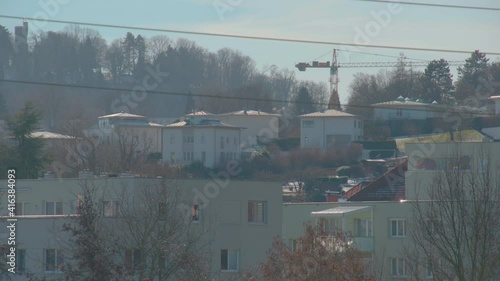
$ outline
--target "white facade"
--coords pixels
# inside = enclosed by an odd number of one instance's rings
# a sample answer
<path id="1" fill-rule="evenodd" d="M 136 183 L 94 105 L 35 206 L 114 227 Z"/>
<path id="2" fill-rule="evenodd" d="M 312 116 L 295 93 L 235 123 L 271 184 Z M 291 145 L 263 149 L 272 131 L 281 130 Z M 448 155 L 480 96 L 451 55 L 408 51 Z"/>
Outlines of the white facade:
<path id="1" fill-rule="evenodd" d="M 493 105 L 494 111 L 494 112 L 496 115 L 500 115 L 500 96 L 492 96 L 488 99 L 492 101 L 493 101 L 494 107 Z"/>
<path id="2" fill-rule="evenodd" d="M 163 130 L 163 161 L 169 164 L 188 165 L 196 161 L 200 161 L 207 167 L 213 168 L 225 163 L 228 160 L 240 160 L 240 128 L 221 123 L 211 119 L 212 122 L 190 124 L 189 122 L 183 121 L 166 126 Z"/>
<path id="3" fill-rule="evenodd" d="M 363 134 L 363 122 L 357 116 L 339 111 L 335 110 L 325 110 L 327 111 L 313 113 L 299 116 L 300 118 L 300 131 L 301 137 L 300 144 L 302 149 L 311 149 L 311 148 L 323 150 L 333 147 L 341 147 L 349 144 L 350 142 L 355 141 L 362 140 Z"/>
<path id="4" fill-rule="evenodd" d="M 259 140 L 265 143 L 279 138 L 279 119 L 280 115 L 268 113 L 260 111 L 250 110 L 242 110 L 239 111 L 221 114 L 218 115 L 218 119 L 228 124 L 244 128 L 241 134 L 242 147 L 252 146 L 258 144 L 258 140 Z"/>
<path id="5" fill-rule="evenodd" d="M 186 180 L 167 182 L 171 188 L 179 188 L 178 197 L 180 204 L 188 207 L 186 217 L 191 215 L 191 206 L 200 205 L 199 217 L 191 222 L 192 229 L 205 229 L 201 242 L 209 253 L 202 258 L 209 264 L 214 280 L 225 280 L 244 271 L 257 267 L 267 259 L 266 251 L 271 247 L 274 237 L 281 234 L 282 209 L 281 205 L 282 195 L 280 182 L 268 182 L 242 181 L 234 179 L 226 181 L 218 178 L 217 180 Z M 72 221 L 68 216 L 77 216 L 75 204 L 82 193 L 82 186 L 86 183 L 95 189 L 98 206 L 103 206 L 101 215 L 112 225 L 112 220 L 119 220 L 119 212 L 115 215 L 108 213 L 105 202 L 124 198 L 118 196 L 124 192 L 136 192 L 140 188 L 161 184 L 162 179 L 129 178 L 99 178 L 85 181 L 81 179 L 17 180 L 16 204 L 16 239 L 17 265 L 22 267 L 22 274 L 9 274 L 13 281 L 27 280 L 26 272 L 32 273 L 35 277 L 45 280 L 65 280 L 64 262 L 70 262 L 61 258 L 61 263 L 57 262 L 58 257 L 57 253 L 68 249 L 67 233 L 62 231 L 62 224 Z M 8 210 L 5 203 L 0 210 L 0 238 L 6 244 L 9 233 L 6 227 Z M 236 260 L 230 262 L 231 268 L 223 268 L 221 257 L 224 250 L 234 251 Z M 264 207 L 258 218 L 251 217 L 250 206 L 254 204 L 260 204 Z M 6 200 L 7 182 L 2 182 L 0 186 L 0 196 Z M 231 176 L 235 176 L 238 166 L 225 170 Z M 56 259 L 47 260 L 48 251 L 55 253 Z M 214 186 L 218 190 L 217 195 L 213 196 Z M 133 201 L 134 196 L 126 197 Z M 120 201 L 122 206 L 128 206 Z"/>
<path id="6" fill-rule="evenodd" d="M 117 144 L 120 138 L 127 141 L 136 143 L 137 150 L 146 151 L 150 153 L 161 153 L 161 136 L 162 125 L 155 123 L 149 122 L 146 117 L 127 113 L 118 113 L 116 114 L 108 115 L 99 117 L 97 125 L 92 128 L 86 130 L 87 136 L 97 138 L 101 143 L 108 144 Z"/>

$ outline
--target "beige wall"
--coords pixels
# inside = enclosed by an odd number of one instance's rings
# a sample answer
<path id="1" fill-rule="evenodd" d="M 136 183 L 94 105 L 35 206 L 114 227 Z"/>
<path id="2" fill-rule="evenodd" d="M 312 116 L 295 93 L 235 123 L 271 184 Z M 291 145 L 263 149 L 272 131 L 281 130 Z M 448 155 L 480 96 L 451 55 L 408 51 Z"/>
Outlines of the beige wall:
<path id="1" fill-rule="evenodd" d="M 181 180 L 170 183 L 181 187 L 183 201 L 187 204 L 194 202 L 202 203 L 206 206 L 202 211 L 202 223 L 207 232 L 204 239 L 209 239 L 211 256 L 212 262 L 212 270 L 216 273 L 220 272 L 220 249 L 238 249 L 240 253 L 239 266 L 240 270 L 256 267 L 266 259 L 266 252 L 271 246 L 274 237 L 281 234 L 282 209 L 281 202 L 281 183 L 272 182 L 242 181 L 230 179 L 226 180 L 225 174 L 218 174 L 211 180 Z M 31 272 L 44 273 L 43 260 L 43 250 L 49 248 L 58 248 L 58 242 L 54 235 L 54 231 L 59 232 L 62 223 L 68 219 L 64 217 L 34 216 L 18 217 L 18 226 L 17 233 L 18 249 L 27 249 L 27 255 L 26 266 Z M 81 185 L 84 180 L 72 179 L 62 180 L 21 180 L 17 182 L 17 202 L 29 202 L 30 208 L 26 210 L 26 215 L 43 215 L 43 204 L 47 201 L 63 201 L 63 214 L 71 214 L 74 210 L 71 206 L 81 192 Z M 91 181 L 105 194 L 103 198 L 111 198 L 123 188 L 132 190 L 137 186 L 160 181 L 156 179 L 112 178 L 114 179 L 98 179 Z M 263 224 L 248 223 L 248 200 L 263 201 L 267 202 L 267 223 Z M 6 183 L 1 183 L 2 201 L 5 200 Z M 1 215 L 6 215 L 6 204 L 2 203 Z M 1 227 L 0 238 L 5 239 L 5 227 Z M 237 176 L 232 170 L 228 170 L 232 175 Z M 6 223 L 3 216 L 2 225 Z M 232 273 L 222 274 L 231 275 Z"/>
<path id="2" fill-rule="evenodd" d="M 371 261 L 371 269 L 376 273 L 381 274 L 383 280 L 390 280 L 390 258 L 405 257 L 404 250 L 405 245 L 409 245 L 410 239 L 408 236 L 399 238 L 391 237 L 391 219 L 407 219 L 407 228 L 411 218 L 411 213 L 412 207 L 410 203 L 404 202 L 351 202 L 347 203 L 338 202 L 334 203 L 295 203 L 283 204 L 283 238 L 287 244 L 290 239 L 296 239 L 303 235 L 304 231 L 303 225 L 308 222 L 316 222 L 315 218 L 310 213 L 338 207 L 349 206 L 369 206 L 370 208 L 351 214 L 346 214 L 344 217 L 346 221 L 345 227 L 343 231 L 351 233 L 355 241 L 359 243 L 358 247 L 363 252 L 365 257 L 370 257 Z M 368 237 L 359 239 L 355 232 L 355 220 L 361 218 L 372 218 L 373 232 L 372 240 Z M 374 248 L 370 251 L 365 250 L 370 248 L 370 244 Z"/>

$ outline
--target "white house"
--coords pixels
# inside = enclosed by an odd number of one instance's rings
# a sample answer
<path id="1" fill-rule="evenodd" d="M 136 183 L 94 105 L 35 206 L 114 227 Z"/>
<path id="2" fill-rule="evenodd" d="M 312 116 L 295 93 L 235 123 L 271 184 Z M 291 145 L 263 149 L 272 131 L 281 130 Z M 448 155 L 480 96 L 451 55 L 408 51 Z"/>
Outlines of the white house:
<path id="1" fill-rule="evenodd" d="M 496 115 L 500 115 L 500 96 L 491 96 L 488 100 L 492 101 L 494 105 L 493 107 L 495 116 Z"/>
<path id="2" fill-rule="evenodd" d="M 420 120 L 424 120 L 428 118 L 437 118 L 441 117 L 444 111 L 441 105 L 437 104 L 435 101 L 431 104 L 423 103 L 423 101 L 419 99 L 416 101 L 412 101 L 411 99 L 400 96 L 397 100 L 384 102 L 373 104 L 371 106 L 374 110 L 374 119 L 383 120 L 398 120 L 405 119 Z"/>
<path id="3" fill-rule="evenodd" d="M 225 123 L 245 128 L 245 130 L 241 132 L 242 147 L 252 146 L 258 144 L 258 141 L 265 142 L 279 138 L 279 119 L 280 115 L 254 110 L 245 110 L 247 109 L 238 111 L 219 114 L 218 118 Z"/>
<path id="4" fill-rule="evenodd" d="M 300 120 L 300 130 L 301 138 L 300 142 L 301 148 L 317 148 L 323 150 L 333 147 L 342 147 L 354 141 L 361 140 L 363 136 L 363 123 L 360 118 L 354 115 L 340 111 L 330 109 L 320 112 L 316 112 L 299 116 Z"/>
<path id="5" fill-rule="evenodd" d="M 170 164 L 175 164 L 188 165 L 195 161 L 200 161 L 207 167 L 215 167 L 224 163 L 229 160 L 240 160 L 240 147 L 241 139 L 240 132 L 242 128 L 224 123 L 214 119 L 188 119 L 168 125 L 163 128 L 163 161 Z"/>
<path id="6" fill-rule="evenodd" d="M 121 112 L 119 113 L 98 117 L 98 123 L 93 127 L 87 130 L 86 133 L 88 136 L 92 136 L 99 139 L 102 143 L 111 144 L 118 143 L 119 139 L 135 142 L 137 149 L 146 151 L 150 153 L 161 153 L 161 129 L 163 125 L 151 122 L 144 116 Z"/>

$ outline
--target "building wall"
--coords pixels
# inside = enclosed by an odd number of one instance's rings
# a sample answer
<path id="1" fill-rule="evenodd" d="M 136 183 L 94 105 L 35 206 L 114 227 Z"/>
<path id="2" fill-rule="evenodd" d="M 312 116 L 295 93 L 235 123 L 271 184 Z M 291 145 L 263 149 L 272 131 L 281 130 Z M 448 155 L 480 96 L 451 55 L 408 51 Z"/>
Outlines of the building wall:
<path id="1" fill-rule="evenodd" d="M 279 139 L 279 117 L 271 115 L 219 115 L 219 119 L 223 122 L 232 125 L 244 128 L 241 133 L 242 146 L 251 146 L 257 144 L 257 138 L 266 139 Z"/>
<path id="2" fill-rule="evenodd" d="M 110 127 L 94 128 L 86 130 L 86 135 L 90 137 L 93 136 L 97 137 L 101 143 L 108 144 L 118 144 L 119 142 L 120 135 L 124 136 L 128 138 L 130 136 L 134 137 L 138 137 L 139 143 L 138 148 L 141 150 L 148 149 L 150 153 L 161 153 L 162 151 L 161 143 L 162 131 L 161 127 L 136 127 L 120 126 L 120 133 L 118 133 L 117 129 Z"/>
<path id="3" fill-rule="evenodd" d="M 256 267 L 267 259 L 266 251 L 271 247 L 274 237 L 281 234 L 282 209 L 281 202 L 281 183 L 273 182 L 240 181 L 227 178 L 223 174 L 219 174 L 217 180 L 183 180 L 177 184 L 181 187 L 180 200 L 187 204 L 200 203 L 204 206 L 201 212 L 201 223 L 206 232 L 203 238 L 209 242 L 210 257 L 205 257 L 211 262 L 213 274 L 221 273 L 221 249 L 237 249 L 239 253 L 239 271 Z M 82 191 L 83 180 L 75 179 L 66 179 L 62 181 L 56 180 L 18 180 L 17 202 L 29 202 L 32 207 L 24 215 L 33 215 L 29 217 L 18 217 L 16 236 L 17 249 L 26 249 L 26 267 L 31 272 L 49 277 L 61 277 L 64 273 L 45 273 L 43 255 L 45 249 L 59 249 L 64 248 L 57 236 L 65 234 L 60 231 L 63 223 L 69 220 L 67 216 L 51 216 L 43 215 L 43 208 L 44 202 L 53 201 L 63 201 L 63 214 L 74 213 L 73 203 Z M 102 198 L 106 200 L 114 199 L 113 194 L 117 194 L 124 189 L 133 192 L 135 187 L 151 183 L 158 183 L 162 180 L 154 179 L 112 178 L 107 179 L 96 179 L 89 182 L 104 194 Z M 264 201 L 267 205 L 267 223 L 248 223 L 248 201 Z M 5 216 L 0 219 L 3 226 L 0 230 L 0 238 L 7 239 Z M 5 196 L 6 183 L 1 183 L 0 189 Z M 226 172 L 234 176 L 237 169 L 228 169 Z M 6 215 L 7 211 L 3 203 L 1 214 Z M 222 277 L 231 275 L 231 273 L 222 273 Z M 25 276 L 13 280 L 25 280 Z"/>
<path id="4" fill-rule="evenodd" d="M 319 118 L 309 118 L 303 117 L 301 120 L 301 148 L 317 148 L 323 150 L 329 147 L 328 141 L 330 135 L 334 138 L 338 136 L 343 139 L 347 138 L 351 141 L 361 140 L 363 133 L 363 125 L 360 119 L 352 117 L 341 117 Z M 314 122 L 314 126 L 307 125 L 307 122 Z"/>
<path id="5" fill-rule="evenodd" d="M 430 111 L 426 107 L 422 106 L 417 108 L 406 107 L 402 108 L 401 107 L 397 108 L 384 108 L 374 107 L 374 119 L 386 120 L 401 119 L 417 119 L 417 120 L 429 118 L 435 118 L 440 116 L 436 112 Z"/>
<path id="6" fill-rule="evenodd" d="M 322 211 L 336 207 L 349 206 L 369 206 L 370 208 L 351 214 L 347 214 L 339 219 L 345 218 L 345 227 L 343 231 L 350 233 L 353 237 L 364 257 L 370 261 L 370 270 L 383 276 L 382 280 L 394 280 L 385 278 L 390 278 L 390 258 L 405 258 L 404 246 L 411 242 L 407 232 L 405 237 L 392 237 L 391 228 L 391 219 L 402 219 L 409 223 L 411 219 L 411 215 L 412 207 L 410 203 L 402 202 L 359 202 L 353 203 L 334 202 L 328 203 L 293 203 L 283 204 L 283 241 L 288 244 L 291 239 L 296 239 L 304 234 L 304 223 L 317 223 L 317 218 L 311 215 L 312 212 Z M 355 219 L 368 219 L 372 217 L 372 237 L 360 237 L 356 233 Z"/>
<path id="7" fill-rule="evenodd" d="M 195 161 L 200 161 L 204 162 L 205 166 L 213 168 L 228 160 L 240 160 L 240 130 L 214 127 L 186 127 L 184 128 L 165 128 L 163 132 L 163 161 L 172 164 L 188 165 Z M 202 160 L 205 153 L 205 161 Z M 175 160 L 171 159 L 174 155 Z"/>
<path id="8" fill-rule="evenodd" d="M 483 143 L 482 141 L 475 143 L 446 143 L 406 144 L 405 150 L 409 160 L 408 170 L 405 175 L 406 187 L 406 200 L 429 199 L 428 192 L 437 176 L 444 175 L 445 168 L 452 170 L 453 162 L 460 158 L 464 166 L 466 160 L 470 167 L 471 173 L 477 173 L 490 168 L 492 172 L 500 170 L 500 161 L 497 156 L 500 155 L 500 143 L 496 142 Z"/>

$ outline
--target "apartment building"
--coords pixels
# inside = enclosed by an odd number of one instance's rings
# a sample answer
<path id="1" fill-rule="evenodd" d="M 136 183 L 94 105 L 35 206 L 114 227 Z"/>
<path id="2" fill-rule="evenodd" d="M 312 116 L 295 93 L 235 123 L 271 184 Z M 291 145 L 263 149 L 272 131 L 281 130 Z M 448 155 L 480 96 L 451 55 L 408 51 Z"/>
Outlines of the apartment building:
<path id="1" fill-rule="evenodd" d="M 304 149 L 317 149 L 324 150 L 335 147 L 344 147 L 354 141 L 362 140 L 363 134 L 363 123 L 359 117 L 345 112 L 330 109 L 323 111 L 300 115 L 300 133 L 301 137 L 300 142 L 300 147 Z"/>
<path id="2" fill-rule="evenodd" d="M 86 135 L 94 138 L 105 144 L 120 144 L 134 147 L 137 153 L 141 153 L 145 152 L 150 153 L 161 153 L 161 130 L 163 125 L 148 121 L 148 119 L 144 116 L 121 112 L 122 113 L 117 113 L 98 117 L 97 123 L 92 127 L 86 130 L 85 131 Z"/>
<path id="3" fill-rule="evenodd" d="M 266 143 L 279 138 L 280 116 L 279 114 L 268 113 L 258 110 L 249 110 L 245 109 L 243 110 L 219 114 L 218 117 L 222 122 L 244 128 L 241 133 L 242 147 L 248 147 L 256 145 L 260 143 Z"/>
<path id="4" fill-rule="evenodd" d="M 223 165 L 228 161 L 240 159 L 241 130 L 244 128 L 227 124 L 215 119 L 198 118 L 187 118 L 183 121 L 171 124 L 163 128 L 163 161 L 172 165 L 188 165 L 196 161 L 203 163 L 207 167 L 212 168 Z"/>
<path id="5" fill-rule="evenodd" d="M 165 181 L 161 179 L 129 178 L 111 178 L 48 180 L 21 180 L 17 181 L 16 204 L 16 249 L 17 257 L 16 270 L 19 274 L 12 274 L 13 280 L 26 280 L 26 274 L 30 273 L 47 280 L 63 280 L 66 262 L 64 251 L 68 250 L 67 243 L 68 233 L 61 231 L 63 224 L 71 221 L 73 217 L 78 215 L 78 206 L 85 186 L 93 186 L 98 206 L 101 208 L 101 216 L 111 231 L 131 207 L 146 203 L 141 192 L 160 185 L 175 190 L 175 196 L 178 200 L 177 211 L 168 213 L 163 220 L 170 221 L 176 218 L 171 216 L 182 216 L 184 212 L 190 223 L 190 231 L 203 234 L 200 240 L 204 253 L 200 260 L 207 262 L 211 274 L 221 280 L 238 276 L 244 271 L 257 266 L 266 260 L 266 252 L 271 246 L 274 237 L 281 234 L 281 183 L 271 182 L 242 181 L 226 178 L 225 175 L 233 176 L 235 170 L 229 169 L 226 174 L 218 174 L 211 180 L 193 180 Z M 140 266 L 147 256 L 142 247 L 132 242 L 136 240 L 122 240 L 123 252 L 117 259 L 123 262 L 124 268 Z M 9 235 L 6 226 L 7 205 L 2 203 L 1 220 L 3 226 L 0 230 L 0 239 L 6 242 Z M 148 225 L 149 218 L 146 214 L 141 222 L 132 227 L 140 230 Z M 7 184 L 0 183 L 1 197 L 5 199 Z M 111 236 L 121 237 L 122 228 Z M 157 211 L 161 214 L 163 204 L 161 199 Z M 145 208 L 132 210 L 138 213 Z M 148 206 L 151 212 L 157 210 Z M 173 200 L 171 195 L 168 202 Z M 172 245 L 172 240 L 167 246 Z"/>
<path id="6" fill-rule="evenodd" d="M 492 142 L 490 143 L 421 143 L 407 144 L 406 153 L 409 161 L 399 165 L 368 185 L 358 186 L 348 197 L 357 201 L 317 203 L 283 203 L 283 238 L 291 250 L 295 249 L 298 238 L 304 234 L 304 223 L 316 224 L 322 222 L 327 232 L 338 230 L 349 233 L 354 244 L 361 251 L 363 258 L 370 262 L 370 269 L 382 280 L 418 280 L 434 278 L 431 264 L 414 264 L 408 251 L 415 250 L 413 237 L 410 231 L 427 231 L 415 219 L 415 207 L 419 206 L 425 209 L 434 200 L 438 200 L 433 192 L 440 185 L 438 177 L 458 170 L 462 173 L 470 171 L 472 177 L 464 178 L 460 188 L 483 188 L 479 186 L 470 186 L 470 180 L 482 181 L 477 175 L 487 175 L 486 171 L 500 171 L 500 143 Z M 426 224 L 430 222 L 427 217 L 421 217 Z M 492 184 L 498 189 L 498 182 Z M 415 279 L 417 274 L 419 279 Z"/>

